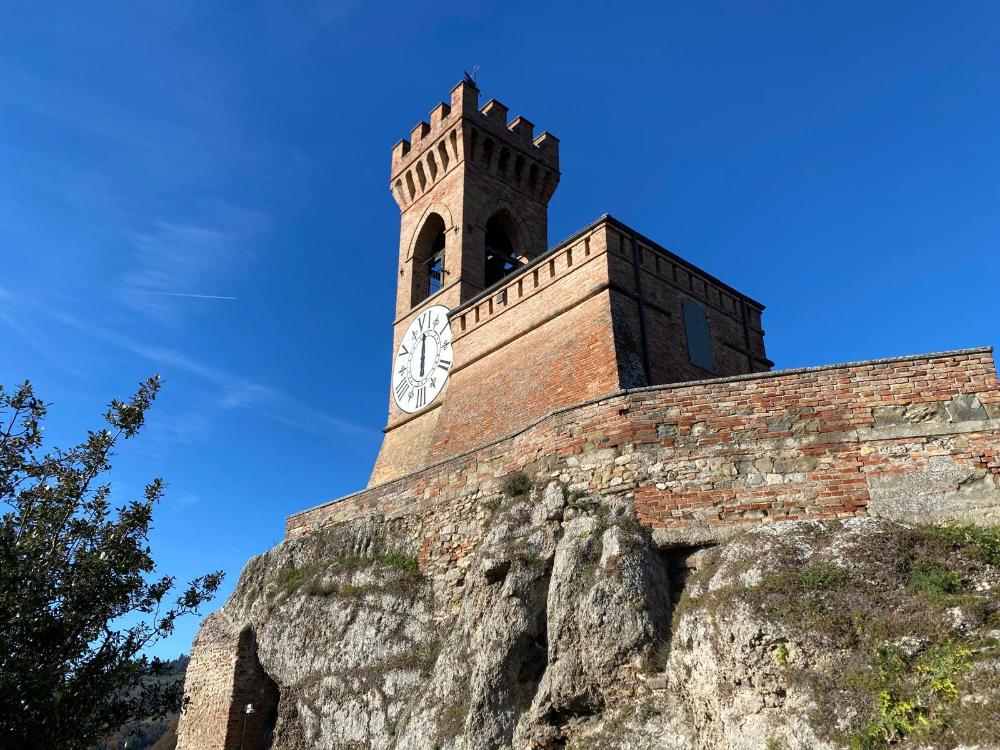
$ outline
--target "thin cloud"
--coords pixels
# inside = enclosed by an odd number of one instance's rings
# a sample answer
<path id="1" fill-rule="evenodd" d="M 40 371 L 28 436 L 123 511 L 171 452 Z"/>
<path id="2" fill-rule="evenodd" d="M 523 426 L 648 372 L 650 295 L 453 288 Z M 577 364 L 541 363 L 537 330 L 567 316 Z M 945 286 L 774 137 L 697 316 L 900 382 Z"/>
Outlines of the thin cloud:
<path id="1" fill-rule="evenodd" d="M 246 408 L 276 422 L 316 435 L 328 436 L 332 429 L 345 436 L 371 438 L 377 437 L 379 433 L 373 429 L 319 411 L 282 392 L 268 386 L 250 381 L 220 369 L 202 364 L 175 350 L 147 345 L 103 327 L 82 321 L 61 311 L 49 310 L 49 314 L 58 321 L 90 337 L 115 346 L 164 368 L 171 368 L 188 373 L 221 389 L 222 395 L 216 405 L 222 409 Z"/>
<path id="2" fill-rule="evenodd" d="M 176 495 L 168 495 L 166 504 L 171 510 L 180 511 L 188 509 L 192 507 L 200 502 L 200 497 L 197 493 L 184 492 Z"/>
<path id="3" fill-rule="evenodd" d="M 230 207 L 217 207 L 217 226 L 165 221 L 159 221 L 149 231 L 133 237 L 132 268 L 121 276 L 121 297 L 124 304 L 134 311 L 157 318 L 163 322 L 173 322 L 185 314 L 197 309 L 182 304 L 180 300 L 188 299 L 233 301 L 237 298 L 217 292 L 232 282 L 248 264 L 252 255 L 247 249 L 263 223 L 255 214 Z"/>
<path id="4" fill-rule="evenodd" d="M 350 14 L 360 6 L 359 0 L 327 0 L 317 3 L 314 9 L 314 15 L 321 25 L 325 26 L 336 20 L 344 17 Z"/>
<path id="5" fill-rule="evenodd" d="M 74 376 L 82 376 L 81 372 L 71 366 L 65 358 L 56 354 L 56 349 L 49 341 L 46 335 L 36 327 L 22 323 L 0 311 L 0 323 L 4 324 L 8 329 L 30 349 L 52 365 Z M 11 294 L 0 288 L 0 300 L 4 301 L 13 299 Z"/>
<path id="6" fill-rule="evenodd" d="M 234 296 L 213 295 L 205 294 L 183 293 L 175 292 L 153 291 L 137 289 L 133 293 L 140 294 L 145 294 L 174 297 L 214 300 L 235 300 L 238 298 Z"/>

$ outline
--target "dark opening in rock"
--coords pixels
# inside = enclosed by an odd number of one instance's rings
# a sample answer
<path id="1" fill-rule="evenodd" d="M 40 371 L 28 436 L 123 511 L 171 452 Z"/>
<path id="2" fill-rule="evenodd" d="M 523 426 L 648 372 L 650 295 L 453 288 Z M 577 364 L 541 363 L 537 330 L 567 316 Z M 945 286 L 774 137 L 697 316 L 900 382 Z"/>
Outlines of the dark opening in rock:
<path id="1" fill-rule="evenodd" d="M 272 746 L 274 730 L 277 718 L 280 693 L 277 684 L 264 670 L 258 658 L 255 634 L 252 628 L 248 628 L 240 634 L 234 677 L 233 699 L 230 707 L 228 728 L 225 746 L 226 750 L 268 750 Z"/>
<path id="2" fill-rule="evenodd" d="M 670 582 L 670 595 L 672 608 L 678 603 L 683 593 L 684 588 L 690 575 L 697 569 L 700 557 L 699 553 L 715 545 L 692 545 L 688 546 L 680 546 L 657 550 Z"/>
<path id="3" fill-rule="evenodd" d="M 493 561 L 487 561 L 484 565 L 484 575 L 488 583 L 492 584 L 500 582 L 506 578 L 511 566 L 511 560 L 497 560 Z"/>

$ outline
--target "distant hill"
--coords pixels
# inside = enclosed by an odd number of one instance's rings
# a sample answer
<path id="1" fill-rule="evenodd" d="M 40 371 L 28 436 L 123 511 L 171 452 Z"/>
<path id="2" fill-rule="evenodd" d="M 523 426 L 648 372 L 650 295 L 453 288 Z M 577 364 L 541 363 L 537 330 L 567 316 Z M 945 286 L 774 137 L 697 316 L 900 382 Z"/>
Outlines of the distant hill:
<path id="1" fill-rule="evenodd" d="M 176 744 L 176 733 L 179 715 L 175 713 L 167 716 L 161 721 L 143 721 L 137 734 L 133 734 L 135 728 L 131 727 L 121 730 L 96 747 L 95 750 L 122 750 L 127 742 L 127 750 L 173 750 Z M 176 659 L 166 662 L 166 672 L 162 675 L 149 679 L 164 683 L 183 679 L 190 659 L 188 655 L 182 655 Z"/>

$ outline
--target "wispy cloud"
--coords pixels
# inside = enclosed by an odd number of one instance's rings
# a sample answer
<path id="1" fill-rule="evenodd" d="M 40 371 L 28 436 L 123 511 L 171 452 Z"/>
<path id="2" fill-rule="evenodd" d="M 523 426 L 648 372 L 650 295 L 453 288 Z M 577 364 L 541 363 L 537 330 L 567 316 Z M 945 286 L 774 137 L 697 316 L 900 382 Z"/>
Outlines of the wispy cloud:
<path id="1" fill-rule="evenodd" d="M 160 221 L 149 231 L 134 237 L 133 267 L 121 277 L 121 301 L 132 310 L 166 321 L 172 321 L 193 310 L 187 300 L 236 300 L 235 296 L 221 293 L 247 265 L 252 256 L 249 248 L 263 220 L 249 212 L 227 208 L 225 226 L 213 226 Z"/>
<path id="2" fill-rule="evenodd" d="M 74 376 L 81 376 L 80 372 L 70 364 L 66 357 L 59 356 L 58 350 L 44 333 L 36 326 L 21 322 L 0 310 L 0 323 L 6 327 L 26 346 L 52 365 Z M 13 299 L 11 294 L 0 288 L 0 302 L 5 302 Z"/>
<path id="3" fill-rule="evenodd" d="M 166 500 L 166 506 L 170 509 L 176 511 L 181 511 L 189 509 L 200 502 L 200 495 L 190 492 L 182 492 L 174 494 L 168 493 Z"/>
<path id="4" fill-rule="evenodd" d="M 238 298 L 234 296 L 213 295 L 173 292 L 162 292 L 154 291 L 134 290 L 138 294 L 147 294 L 163 296 L 187 298 L 213 300 L 235 300 Z"/>
<path id="5" fill-rule="evenodd" d="M 158 367 L 171 369 L 192 375 L 221 389 L 215 405 L 220 409 L 249 409 L 275 422 L 317 435 L 328 436 L 332 431 L 348 437 L 375 438 L 380 434 L 372 429 L 325 413 L 303 403 L 297 399 L 269 386 L 251 381 L 218 368 L 200 363 L 175 350 L 144 344 L 117 332 L 79 319 L 62 311 L 48 310 L 49 314 L 58 321 L 92 338 L 112 345 L 149 361 Z"/>
<path id="6" fill-rule="evenodd" d="M 320 24 L 324 26 L 336 20 L 344 17 L 350 14 L 360 6 L 360 0 L 322 0 L 314 6 L 313 13 Z"/>

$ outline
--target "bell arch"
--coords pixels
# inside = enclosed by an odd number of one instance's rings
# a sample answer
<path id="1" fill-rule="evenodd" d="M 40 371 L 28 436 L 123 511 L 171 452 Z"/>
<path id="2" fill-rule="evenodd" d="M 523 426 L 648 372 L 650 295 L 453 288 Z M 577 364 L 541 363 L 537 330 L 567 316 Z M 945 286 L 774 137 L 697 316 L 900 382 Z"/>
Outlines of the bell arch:
<path id="1" fill-rule="evenodd" d="M 524 253 L 520 247 L 521 237 L 516 223 L 510 211 L 505 208 L 501 208 L 493 213 L 485 223 L 483 247 L 485 256 L 484 263 L 484 288 L 488 288 L 499 282 L 524 263 Z"/>
<path id="2" fill-rule="evenodd" d="M 411 308 L 441 289 L 444 284 L 446 239 L 447 227 L 444 219 L 438 212 L 428 212 L 423 218 L 420 228 L 416 233 L 410 260 L 411 278 Z"/>

